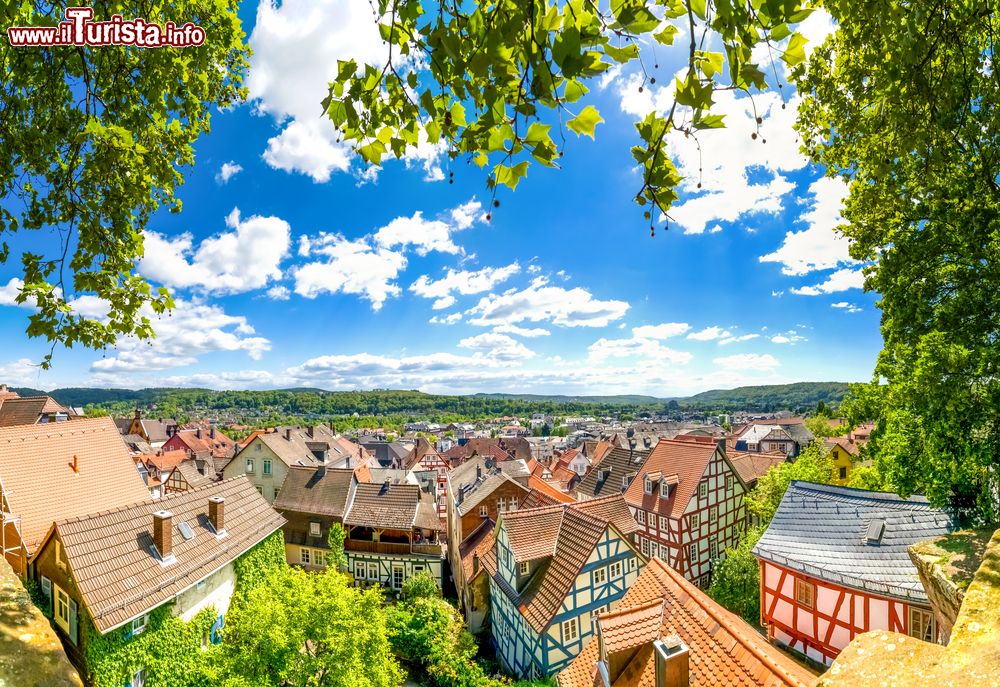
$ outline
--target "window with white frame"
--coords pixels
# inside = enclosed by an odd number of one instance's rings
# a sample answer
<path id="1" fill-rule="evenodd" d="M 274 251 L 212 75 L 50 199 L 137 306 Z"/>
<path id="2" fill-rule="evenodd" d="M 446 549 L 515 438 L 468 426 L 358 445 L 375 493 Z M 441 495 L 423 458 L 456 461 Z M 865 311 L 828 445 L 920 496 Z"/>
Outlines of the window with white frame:
<path id="1" fill-rule="evenodd" d="M 688 548 L 689 548 L 689 561 L 693 562 L 697 561 L 698 557 L 698 548 L 696 543 L 691 543 Z"/>
<path id="2" fill-rule="evenodd" d="M 516 511 L 518 506 L 517 497 L 515 496 L 511 496 L 510 499 L 509 510 L 512 511 Z"/>
<path id="3" fill-rule="evenodd" d="M 645 524 L 646 522 L 646 512 L 642 510 L 638 510 L 637 513 L 638 523 L 641 524 Z"/>
<path id="4" fill-rule="evenodd" d="M 365 565 L 363 561 L 355 561 L 354 572 L 355 579 L 359 581 L 365 578 Z"/>
<path id="5" fill-rule="evenodd" d="M 481 505 L 479 508 L 479 515 L 482 517 L 488 517 L 489 514 L 487 505 Z"/>
<path id="6" fill-rule="evenodd" d="M 644 479 L 644 490 L 645 494 L 649 495 L 653 493 L 653 480 L 647 476 Z"/>
<path id="7" fill-rule="evenodd" d="M 709 509 L 709 518 L 710 524 L 715 524 L 717 520 L 717 507 L 714 506 Z"/>
<path id="8" fill-rule="evenodd" d="M 504 512 L 506 508 L 506 497 L 499 497 L 497 504 L 497 508 L 500 513 Z"/>
<path id="9" fill-rule="evenodd" d="M 694 530 L 700 528 L 700 513 L 692 513 L 690 516 L 690 527 Z"/>
<path id="10" fill-rule="evenodd" d="M 131 634 L 136 635 L 140 634 L 145 630 L 148 625 L 149 616 L 146 614 L 132 620 L 131 625 Z"/>
<path id="11" fill-rule="evenodd" d="M 668 518 L 664 516 L 659 516 L 659 526 L 660 530 L 665 531 L 669 530 L 669 525 Z"/>
<path id="12" fill-rule="evenodd" d="M 300 548 L 300 563 L 304 565 L 309 565 L 311 562 L 310 549 L 306 548 Z"/>
<path id="13" fill-rule="evenodd" d="M 371 581 L 375 581 L 379 579 L 379 572 L 378 563 L 374 562 L 367 562 L 367 578 Z"/>
<path id="14" fill-rule="evenodd" d="M 644 556 L 649 556 L 649 548 L 650 540 L 644 537 L 640 537 L 640 545 L 641 551 Z"/>
<path id="15" fill-rule="evenodd" d="M 519 575 L 527 575 L 530 570 L 530 566 L 529 562 L 519 562 Z"/>
<path id="16" fill-rule="evenodd" d="M 670 484 L 665 480 L 661 480 L 660 485 L 660 494 L 661 498 L 668 498 L 670 490 Z"/>
<path id="17" fill-rule="evenodd" d="M 709 546 L 710 559 L 715 560 L 718 555 L 718 547 L 716 539 L 710 539 Z"/>
<path id="18" fill-rule="evenodd" d="M 607 580 L 607 570 L 604 568 L 598 568 L 593 571 L 592 576 L 594 585 L 604 584 Z"/>
<path id="19" fill-rule="evenodd" d="M 57 585 L 54 586 L 55 592 L 55 618 L 59 626 L 67 633 L 69 633 L 70 622 L 69 611 L 69 595 Z"/>
<path id="20" fill-rule="evenodd" d="M 320 550 L 314 550 L 313 553 L 313 565 L 321 567 L 326 567 L 326 560 L 325 553 Z"/>
<path id="21" fill-rule="evenodd" d="M 699 484 L 699 498 L 703 499 L 707 498 L 708 490 L 708 485 L 706 481 L 702 480 Z"/>
<path id="22" fill-rule="evenodd" d="M 321 523 L 318 521 L 311 521 L 310 523 L 309 532 L 310 536 L 315 537 L 321 537 Z"/>
<path id="23" fill-rule="evenodd" d="M 253 474 L 255 470 L 254 464 L 254 460 L 251 458 L 247 458 L 245 466 L 245 472 L 249 474 Z"/>
<path id="24" fill-rule="evenodd" d="M 612 578 L 616 578 L 621 576 L 623 572 L 622 563 L 621 561 L 616 561 L 611 564 L 610 569 L 610 574 Z"/>
<path id="25" fill-rule="evenodd" d="M 726 478 L 726 492 L 732 492 L 734 487 L 734 482 L 733 475 L 727 473 Z"/>
<path id="26" fill-rule="evenodd" d="M 562 642 L 565 643 L 576 640 L 579 635 L 579 618 L 572 618 L 561 623 L 562 635 Z"/>

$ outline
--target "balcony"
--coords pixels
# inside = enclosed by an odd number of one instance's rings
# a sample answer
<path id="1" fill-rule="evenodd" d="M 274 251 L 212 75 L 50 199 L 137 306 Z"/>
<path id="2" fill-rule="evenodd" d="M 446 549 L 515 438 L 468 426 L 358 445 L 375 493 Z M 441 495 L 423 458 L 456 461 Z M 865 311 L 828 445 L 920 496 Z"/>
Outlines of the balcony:
<path id="1" fill-rule="evenodd" d="M 425 555 L 443 557 L 443 546 L 438 543 L 430 543 L 414 544 L 381 542 L 347 539 L 344 546 L 347 551 L 393 555 Z"/>

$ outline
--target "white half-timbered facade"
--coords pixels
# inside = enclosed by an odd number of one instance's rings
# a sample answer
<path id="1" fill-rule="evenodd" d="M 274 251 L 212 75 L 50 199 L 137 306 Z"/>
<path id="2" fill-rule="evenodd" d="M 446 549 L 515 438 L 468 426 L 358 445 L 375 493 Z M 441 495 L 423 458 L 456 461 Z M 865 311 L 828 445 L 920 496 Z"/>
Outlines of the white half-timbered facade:
<path id="1" fill-rule="evenodd" d="M 637 578 L 645 561 L 631 541 L 635 526 L 621 495 L 579 504 L 557 505 L 502 514 L 496 527 L 494 549 L 485 561 L 490 577 L 491 604 L 490 609 L 491 629 L 498 659 L 511 674 L 524 678 L 552 675 L 564 668 L 582 649 L 593 633 L 596 614 L 613 608 Z"/>
<path id="2" fill-rule="evenodd" d="M 947 533 L 954 526 L 948 514 L 930 507 L 923 497 L 901 498 L 897 495 L 802 482 L 792 482 L 765 534 L 754 548 L 761 570 L 761 621 L 767 628 L 769 638 L 828 666 L 856 635 L 873 630 L 888 630 L 936 643 L 939 635 L 930 604 L 906 550 L 911 544 Z"/>
<path id="3" fill-rule="evenodd" d="M 690 437 L 671 440 L 661 439 L 641 466 L 625 492 L 625 498 L 638 524 L 636 536 L 641 553 L 648 557 L 659 557 L 699 587 L 707 588 L 711 581 L 712 566 L 724 553 L 727 547 L 736 545 L 746 529 L 747 519 L 744 499 L 747 487 L 727 457 L 724 442 L 707 437 Z"/>

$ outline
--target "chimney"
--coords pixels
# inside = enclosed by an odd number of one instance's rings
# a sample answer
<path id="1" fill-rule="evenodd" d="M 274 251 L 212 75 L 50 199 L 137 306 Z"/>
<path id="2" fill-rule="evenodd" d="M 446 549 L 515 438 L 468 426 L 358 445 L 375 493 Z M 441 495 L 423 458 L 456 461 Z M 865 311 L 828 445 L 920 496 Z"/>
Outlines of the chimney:
<path id="1" fill-rule="evenodd" d="M 0 392 L 8 392 L 8 385 L 6 384 L 0 384 Z"/>
<path id="2" fill-rule="evenodd" d="M 285 431 L 285 439 L 288 441 L 292 440 L 291 439 L 291 428 L 286 428 Z"/>
<path id="3" fill-rule="evenodd" d="M 478 481 L 482 476 L 482 472 L 481 465 L 477 464 L 476 469 L 476 477 Z"/>
<path id="4" fill-rule="evenodd" d="M 209 437 L 214 440 L 216 436 L 216 429 L 215 425 L 211 425 L 209 433 Z"/>
<path id="5" fill-rule="evenodd" d="M 153 513 L 153 539 L 156 549 L 160 556 L 161 560 L 166 559 L 172 555 L 172 514 L 170 511 L 162 510 Z"/>
<path id="6" fill-rule="evenodd" d="M 689 649 L 677 636 L 673 635 L 653 642 L 655 658 L 655 687 L 689 687 Z"/>
<path id="7" fill-rule="evenodd" d="M 314 434 L 314 426 L 310 425 L 306 427 L 306 432 L 309 437 L 309 438 L 313 438 Z"/>
<path id="8" fill-rule="evenodd" d="M 225 501 L 224 497 L 220 496 L 209 497 L 209 519 L 216 533 L 219 534 L 225 530 L 225 519 L 224 515 L 225 511 L 224 505 Z"/>
<path id="9" fill-rule="evenodd" d="M 473 553 L 472 566 L 473 574 L 477 574 L 480 566 L 480 561 L 478 553 Z"/>
<path id="10" fill-rule="evenodd" d="M 202 437 L 202 431 L 201 427 L 198 427 L 196 430 L 196 438 L 201 439 Z"/>
<path id="11" fill-rule="evenodd" d="M 72 462 L 69 464 L 75 474 L 79 472 L 78 467 L 78 457 L 75 453 L 73 456 Z"/>

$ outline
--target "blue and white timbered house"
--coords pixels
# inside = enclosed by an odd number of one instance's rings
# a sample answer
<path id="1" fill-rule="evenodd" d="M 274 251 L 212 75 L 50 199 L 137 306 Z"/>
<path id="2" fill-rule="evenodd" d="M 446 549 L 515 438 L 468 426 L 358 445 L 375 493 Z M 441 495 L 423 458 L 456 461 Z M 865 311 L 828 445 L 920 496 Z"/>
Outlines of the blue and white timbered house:
<path id="1" fill-rule="evenodd" d="M 582 503 L 556 505 L 501 514 L 496 527 L 494 549 L 484 562 L 490 575 L 491 607 L 491 628 L 498 658 L 509 673 L 522 678 L 533 678 L 557 673 L 578 654 L 594 632 L 593 622 L 596 614 L 613 608 L 635 580 L 646 561 L 632 541 L 637 527 L 621 494 Z"/>

